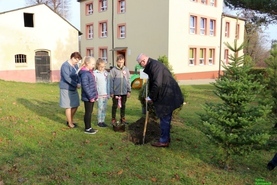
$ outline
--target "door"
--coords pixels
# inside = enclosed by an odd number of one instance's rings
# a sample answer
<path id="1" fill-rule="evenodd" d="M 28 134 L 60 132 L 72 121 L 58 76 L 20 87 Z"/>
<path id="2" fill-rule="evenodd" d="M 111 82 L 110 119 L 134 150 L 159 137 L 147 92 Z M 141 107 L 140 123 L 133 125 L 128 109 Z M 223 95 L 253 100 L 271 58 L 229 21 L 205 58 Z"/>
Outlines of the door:
<path id="1" fill-rule="evenodd" d="M 49 82 L 50 80 L 50 72 L 51 74 L 50 67 L 50 59 L 49 55 L 47 51 L 37 51 L 35 54 L 35 62 L 36 78 L 36 82 Z"/>

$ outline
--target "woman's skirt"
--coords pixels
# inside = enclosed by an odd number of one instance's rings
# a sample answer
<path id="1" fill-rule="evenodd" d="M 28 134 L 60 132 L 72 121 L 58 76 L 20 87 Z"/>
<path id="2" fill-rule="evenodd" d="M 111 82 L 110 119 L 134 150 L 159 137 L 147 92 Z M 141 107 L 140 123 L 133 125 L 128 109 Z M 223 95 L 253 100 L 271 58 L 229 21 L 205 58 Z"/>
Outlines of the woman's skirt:
<path id="1" fill-rule="evenodd" d="M 64 89 L 60 89 L 60 107 L 65 108 L 71 108 L 78 107 L 80 105 L 80 101 L 78 92 L 76 89 L 75 91 L 71 91 Z"/>

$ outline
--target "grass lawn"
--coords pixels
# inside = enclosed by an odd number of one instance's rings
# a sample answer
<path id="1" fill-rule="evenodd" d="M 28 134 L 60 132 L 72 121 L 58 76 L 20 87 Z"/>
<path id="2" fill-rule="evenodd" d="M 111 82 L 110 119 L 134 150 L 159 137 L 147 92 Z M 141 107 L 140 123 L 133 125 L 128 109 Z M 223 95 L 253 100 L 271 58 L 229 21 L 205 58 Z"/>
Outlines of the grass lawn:
<path id="1" fill-rule="evenodd" d="M 93 185 L 128 184 L 132 185 L 149 184 L 167 185 L 172 184 L 199 185 L 203 184 L 212 185 L 249 185 L 265 182 L 277 185 L 277 169 L 268 172 L 266 165 L 277 151 L 277 132 L 272 132 L 272 139 L 266 149 L 256 150 L 246 157 L 234 156 L 232 169 L 227 171 L 220 167 L 219 154 L 218 148 L 210 142 L 203 132 L 203 127 L 198 114 L 203 111 L 201 106 L 207 101 L 219 101 L 213 93 L 213 85 L 192 85 L 182 86 L 188 93 L 187 103 L 180 112 L 178 117 L 172 122 L 172 141 L 169 148 L 155 148 L 148 143 L 144 145 L 135 145 L 128 140 L 128 127 L 125 133 L 114 132 L 109 123 L 109 128 L 100 128 L 95 126 L 97 105 L 94 107 L 93 126 L 100 131 L 94 135 L 84 134 L 83 114 L 84 110 L 82 102 L 77 112 L 75 120 L 78 124 L 77 129 L 69 129 L 66 125 L 64 110 L 59 107 L 59 89 L 57 83 L 46 84 L 42 83 L 35 84 L 0 81 L 0 185 L 15 184 L 32 184 L 37 185 L 44 184 Z M 134 122 L 142 117 L 140 104 L 138 98 L 138 91 L 133 90 L 131 97 L 127 102 L 126 120 L 130 123 Z M 109 100 L 108 114 L 106 122 L 110 123 L 111 111 L 111 100 Z"/>

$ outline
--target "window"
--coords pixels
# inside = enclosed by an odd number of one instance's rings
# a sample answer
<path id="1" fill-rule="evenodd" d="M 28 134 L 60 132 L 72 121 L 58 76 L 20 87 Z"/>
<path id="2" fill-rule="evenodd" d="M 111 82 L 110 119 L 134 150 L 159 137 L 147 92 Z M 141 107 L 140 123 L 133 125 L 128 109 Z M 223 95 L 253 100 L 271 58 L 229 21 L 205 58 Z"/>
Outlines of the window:
<path id="1" fill-rule="evenodd" d="M 107 37 L 107 22 L 100 22 L 99 26 L 100 30 L 100 31 L 99 34 L 100 32 L 100 37 L 103 38 Z"/>
<path id="2" fill-rule="evenodd" d="M 105 48 L 100 48 L 100 55 L 99 55 L 101 59 L 107 62 L 108 62 L 107 55 L 107 49 Z"/>
<path id="3" fill-rule="evenodd" d="M 87 56 L 91 56 L 94 57 L 94 49 L 92 48 L 87 48 L 86 50 L 86 54 Z"/>
<path id="4" fill-rule="evenodd" d="M 230 31 L 230 23 L 228 22 L 226 22 L 225 27 L 225 37 L 229 37 Z"/>
<path id="5" fill-rule="evenodd" d="M 119 25 L 118 28 L 118 38 L 125 38 L 126 36 L 126 26 L 124 25 Z"/>
<path id="6" fill-rule="evenodd" d="M 125 5 L 126 7 L 125 2 L 125 0 L 119 0 L 118 3 L 118 8 L 119 6 L 118 13 L 125 13 L 125 7 L 126 9 Z"/>
<path id="7" fill-rule="evenodd" d="M 190 16 L 190 33 L 192 34 L 196 34 L 196 16 Z"/>
<path id="8" fill-rule="evenodd" d="M 86 28 L 87 34 L 87 39 L 92 39 L 94 34 L 93 31 L 93 24 L 89 24 L 91 25 L 87 25 L 87 30 Z"/>
<path id="9" fill-rule="evenodd" d="M 201 0 L 201 2 L 202 4 L 206 4 L 206 0 Z"/>
<path id="10" fill-rule="evenodd" d="M 210 6 L 215 6 L 216 5 L 215 2 L 217 0 L 210 0 Z"/>
<path id="11" fill-rule="evenodd" d="M 229 51 L 230 50 L 226 49 L 224 51 L 224 63 L 226 64 L 230 63 L 228 61 L 229 55 Z"/>
<path id="12" fill-rule="evenodd" d="M 189 53 L 189 65 L 191 66 L 195 65 L 195 60 L 196 52 L 196 48 L 190 48 Z"/>
<path id="13" fill-rule="evenodd" d="M 93 3 L 90 3 L 86 5 L 86 14 L 89 15 L 93 14 Z"/>
<path id="14" fill-rule="evenodd" d="M 28 13 L 24 13 L 24 26 L 27 27 L 34 27 L 33 14 Z"/>
<path id="15" fill-rule="evenodd" d="M 27 63 L 26 56 L 27 55 L 22 54 L 18 54 L 16 55 L 15 56 L 15 63 Z"/>
<path id="16" fill-rule="evenodd" d="M 239 39 L 240 25 L 238 24 L 236 24 L 236 33 L 235 38 L 238 39 Z"/>
<path id="17" fill-rule="evenodd" d="M 107 9 L 107 0 L 99 0 L 100 12 L 108 10 Z"/>
<path id="18" fill-rule="evenodd" d="M 205 57 L 206 49 L 202 48 L 200 48 L 199 59 L 199 65 L 205 65 Z"/>
<path id="19" fill-rule="evenodd" d="M 210 34 L 211 36 L 215 36 L 215 20 L 210 20 Z"/>
<path id="20" fill-rule="evenodd" d="M 214 52 L 216 50 L 213 49 L 209 49 L 209 65 L 213 65 L 214 63 L 214 55 L 215 57 Z"/>
<path id="21" fill-rule="evenodd" d="M 201 16 L 200 23 L 200 34 L 202 35 L 206 35 L 206 18 L 202 18 Z"/>

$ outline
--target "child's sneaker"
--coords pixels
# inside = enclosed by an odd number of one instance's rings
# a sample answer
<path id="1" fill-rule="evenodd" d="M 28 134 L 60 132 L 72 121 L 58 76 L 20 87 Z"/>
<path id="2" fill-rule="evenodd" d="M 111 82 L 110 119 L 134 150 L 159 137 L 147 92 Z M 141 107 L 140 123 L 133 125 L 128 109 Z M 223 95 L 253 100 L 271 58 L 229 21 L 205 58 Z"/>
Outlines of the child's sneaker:
<path id="1" fill-rule="evenodd" d="M 88 134 L 95 134 L 99 131 L 97 130 L 95 130 L 91 128 L 89 129 L 85 129 L 85 133 Z"/>
<path id="2" fill-rule="evenodd" d="M 107 127 L 107 125 L 103 122 L 99 122 L 97 125 L 100 127 Z"/>

